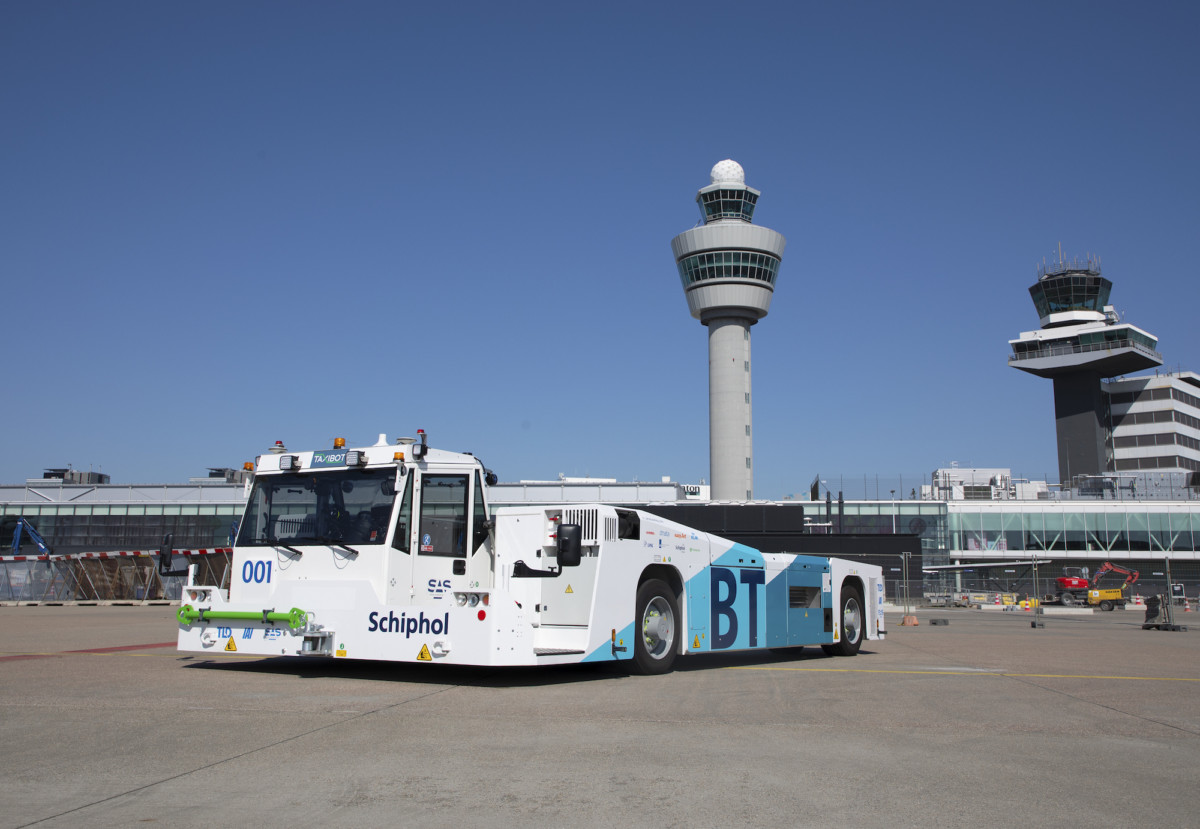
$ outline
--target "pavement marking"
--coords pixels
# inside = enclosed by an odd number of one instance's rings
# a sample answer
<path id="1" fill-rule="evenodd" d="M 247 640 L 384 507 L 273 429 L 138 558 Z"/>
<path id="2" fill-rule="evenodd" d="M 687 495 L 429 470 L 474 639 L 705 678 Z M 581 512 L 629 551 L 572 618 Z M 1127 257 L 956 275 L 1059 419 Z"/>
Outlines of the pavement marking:
<path id="1" fill-rule="evenodd" d="M 845 673 L 922 675 L 1027 678 L 1098 679 L 1111 680 L 1159 681 L 1182 682 L 1200 682 L 1200 678 L 1116 676 L 1112 675 L 1074 675 L 1018 673 L 977 669 L 969 670 L 898 670 L 838 668 L 810 668 L 762 665 L 758 666 L 729 666 L 724 670 L 748 670 Z"/>
<path id="2" fill-rule="evenodd" d="M 136 645 L 119 646 L 99 648 L 65 651 L 65 653 L 107 653 L 155 648 L 174 647 L 178 644 L 176 641 Z"/>
<path id="3" fill-rule="evenodd" d="M 46 658 L 71 654 L 102 655 L 128 651 L 134 651 L 177 646 L 177 642 L 164 642 L 136 645 L 118 646 L 56 652 L 44 652 L 12 653 L 0 656 L 0 662 L 28 659 Z"/>

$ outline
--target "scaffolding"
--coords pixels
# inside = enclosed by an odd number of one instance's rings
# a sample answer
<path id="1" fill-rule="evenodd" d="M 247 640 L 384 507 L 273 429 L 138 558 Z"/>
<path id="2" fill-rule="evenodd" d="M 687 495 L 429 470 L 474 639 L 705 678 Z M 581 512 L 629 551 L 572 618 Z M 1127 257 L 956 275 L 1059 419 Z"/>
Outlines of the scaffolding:
<path id="1" fill-rule="evenodd" d="M 0 557 L 0 602 L 24 604 L 53 604 L 71 602 L 161 603 L 180 600 L 186 572 L 160 566 L 159 552 L 145 551 L 115 552 Z M 171 562 L 182 556 L 194 573 L 194 582 L 228 589 L 232 550 L 228 548 L 194 550 L 172 550 Z"/>

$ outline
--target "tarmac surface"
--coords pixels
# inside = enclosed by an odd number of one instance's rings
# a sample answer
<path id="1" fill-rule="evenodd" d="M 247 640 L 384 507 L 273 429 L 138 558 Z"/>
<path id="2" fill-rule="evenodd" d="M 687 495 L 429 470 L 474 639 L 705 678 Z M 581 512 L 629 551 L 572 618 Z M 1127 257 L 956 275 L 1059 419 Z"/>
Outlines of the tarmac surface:
<path id="1" fill-rule="evenodd" d="M 960 609 L 920 612 L 918 627 L 900 627 L 900 614 L 888 615 L 889 635 L 852 658 L 826 657 L 818 648 L 787 656 L 763 652 L 683 658 L 672 675 L 635 677 L 609 666 L 506 670 L 176 653 L 174 607 L 0 607 L 0 826 L 288 826 L 798 826 L 911 827 L 981 825 L 1199 826 L 1200 820 L 1200 616 L 1189 632 L 1142 631 L 1139 611 L 1046 617 L 1044 629 L 1030 628 L 1031 614 Z"/>

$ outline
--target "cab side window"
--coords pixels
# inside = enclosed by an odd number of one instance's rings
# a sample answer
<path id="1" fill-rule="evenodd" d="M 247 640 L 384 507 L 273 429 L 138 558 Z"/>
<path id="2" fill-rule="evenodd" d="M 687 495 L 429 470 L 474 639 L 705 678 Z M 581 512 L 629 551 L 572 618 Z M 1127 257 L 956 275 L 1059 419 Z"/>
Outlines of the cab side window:
<path id="1" fill-rule="evenodd" d="M 469 475 L 448 475 L 434 474 L 422 476 L 422 488 L 418 545 L 418 553 L 424 555 L 466 557 L 467 510 L 470 481 Z"/>
<path id="2" fill-rule="evenodd" d="M 396 529 L 392 544 L 394 548 L 406 553 L 410 552 L 410 538 L 412 509 L 413 475 L 409 473 L 398 517 Z"/>
<path id="3" fill-rule="evenodd" d="M 488 539 L 488 532 L 486 524 L 488 515 L 484 499 L 482 486 L 479 473 L 476 472 L 474 478 L 474 499 L 472 553 L 477 549 Z"/>

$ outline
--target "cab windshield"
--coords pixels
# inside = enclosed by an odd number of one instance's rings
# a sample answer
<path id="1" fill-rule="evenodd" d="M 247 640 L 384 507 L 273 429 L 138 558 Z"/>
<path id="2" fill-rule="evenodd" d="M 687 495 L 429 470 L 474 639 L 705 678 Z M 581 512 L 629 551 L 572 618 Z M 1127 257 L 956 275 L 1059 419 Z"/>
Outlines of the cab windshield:
<path id="1" fill-rule="evenodd" d="M 386 540 L 395 492 L 395 468 L 389 469 L 340 469 L 327 471 L 261 476 L 256 478 L 237 540 L 238 546 L 256 546 L 320 544 L 360 545 L 383 544 Z"/>

